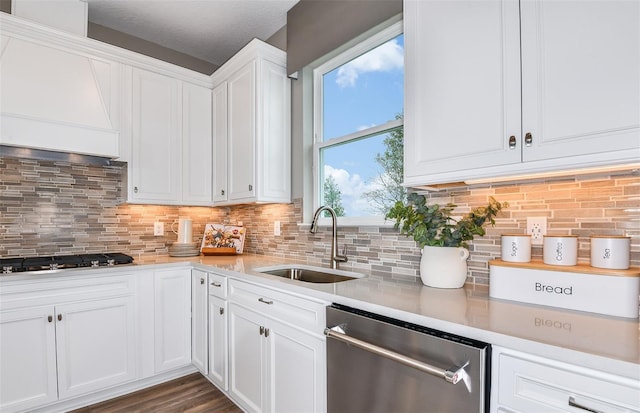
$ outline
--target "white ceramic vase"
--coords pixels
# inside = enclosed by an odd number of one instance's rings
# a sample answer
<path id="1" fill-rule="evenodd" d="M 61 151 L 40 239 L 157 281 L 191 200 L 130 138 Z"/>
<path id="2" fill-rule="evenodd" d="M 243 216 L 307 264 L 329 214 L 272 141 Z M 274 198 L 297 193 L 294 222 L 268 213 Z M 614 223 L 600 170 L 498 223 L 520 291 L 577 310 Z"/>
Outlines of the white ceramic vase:
<path id="1" fill-rule="evenodd" d="M 422 256 L 420 266 L 420 276 L 423 283 L 427 286 L 439 288 L 460 288 L 464 285 L 467 275 L 467 259 L 469 255 L 469 251 L 465 248 L 459 247 L 438 247 L 424 246 L 422 252 Z"/>

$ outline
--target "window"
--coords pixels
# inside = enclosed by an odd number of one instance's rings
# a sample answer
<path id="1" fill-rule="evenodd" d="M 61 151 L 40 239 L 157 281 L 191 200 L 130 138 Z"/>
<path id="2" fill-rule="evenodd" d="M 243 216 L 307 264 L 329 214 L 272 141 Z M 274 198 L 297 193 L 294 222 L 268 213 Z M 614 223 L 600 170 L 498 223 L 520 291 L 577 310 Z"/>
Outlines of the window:
<path id="1" fill-rule="evenodd" d="M 331 205 L 343 222 L 354 224 L 382 224 L 386 211 L 397 200 L 405 199 L 406 191 L 402 186 L 403 136 L 404 63 L 404 40 L 400 21 L 317 67 L 314 71 L 314 206 Z"/>

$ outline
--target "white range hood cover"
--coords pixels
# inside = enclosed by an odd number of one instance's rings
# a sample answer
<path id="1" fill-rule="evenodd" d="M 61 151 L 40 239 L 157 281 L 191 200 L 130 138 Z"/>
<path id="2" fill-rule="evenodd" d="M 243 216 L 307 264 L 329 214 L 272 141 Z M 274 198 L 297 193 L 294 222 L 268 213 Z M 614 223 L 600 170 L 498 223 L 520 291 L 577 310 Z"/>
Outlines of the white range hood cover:
<path id="1" fill-rule="evenodd" d="M 117 64 L 62 47 L 45 45 L 36 40 L 32 41 L 20 35 L 13 36 L 3 30 L 0 40 L 0 144 L 110 157 L 118 157 L 118 132 L 113 121 L 117 114 L 113 104 L 117 94 Z"/>

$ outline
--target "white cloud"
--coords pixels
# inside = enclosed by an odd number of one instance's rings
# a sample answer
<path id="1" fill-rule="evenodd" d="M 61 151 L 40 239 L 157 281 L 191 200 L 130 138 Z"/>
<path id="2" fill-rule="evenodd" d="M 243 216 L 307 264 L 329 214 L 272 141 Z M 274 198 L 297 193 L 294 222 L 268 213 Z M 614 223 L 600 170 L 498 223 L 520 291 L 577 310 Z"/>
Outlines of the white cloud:
<path id="1" fill-rule="evenodd" d="M 363 131 L 363 130 L 371 128 L 377 126 L 376 124 L 371 124 L 369 125 L 362 125 L 357 127 L 357 131 Z"/>
<path id="2" fill-rule="evenodd" d="M 404 67 L 403 48 L 398 44 L 397 39 L 384 44 L 357 58 L 341 67 L 338 71 L 336 81 L 338 86 L 343 87 L 354 86 L 356 81 L 360 74 L 370 72 L 384 72 Z"/>
<path id="3" fill-rule="evenodd" d="M 379 182 L 374 181 L 370 183 L 365 182 L 359 174 L 352 174 L 347 170 L 340 168 L 335 168 L 330 165 L 324 165 L 324 177 L 332 176 L 341 193 L 341 200 L 347 216 L 364 216 L 369 215 L 371 207 L 366 199 L 362 197 L 363 193 L 380 188 Z"/>

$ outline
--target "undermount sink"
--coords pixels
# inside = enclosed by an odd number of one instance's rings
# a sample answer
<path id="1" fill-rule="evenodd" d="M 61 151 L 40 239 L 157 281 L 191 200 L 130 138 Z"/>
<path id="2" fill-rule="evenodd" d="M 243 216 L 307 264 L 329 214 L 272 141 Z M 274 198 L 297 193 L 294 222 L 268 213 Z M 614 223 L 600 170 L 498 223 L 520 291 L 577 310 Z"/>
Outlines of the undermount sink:
<path id="1" fill-rule="evenodd" d="M 352 272 L 326 268 L 302 265 L 281 265 L 277 266 L 258 268 L 254 270 L 258 272 L 277 276 L 294 280 L 312 283 L 334 283 L 351 280 L 364 277 L 363 274 Z"/>

